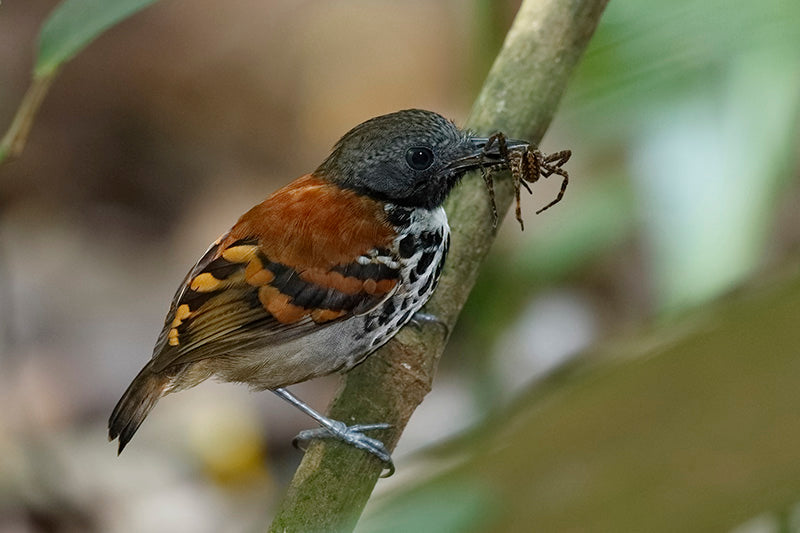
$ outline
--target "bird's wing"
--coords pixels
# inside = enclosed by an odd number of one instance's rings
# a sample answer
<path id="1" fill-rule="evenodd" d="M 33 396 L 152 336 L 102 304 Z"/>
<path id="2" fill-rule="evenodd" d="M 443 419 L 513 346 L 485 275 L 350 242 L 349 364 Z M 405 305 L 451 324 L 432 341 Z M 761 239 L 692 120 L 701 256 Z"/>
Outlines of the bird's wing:
<path id="1" fill-rule="evenodd" d="M 256 344 L 260 346 L 279 345 L 335 323 L 363 314 L 376 307 L 396 290 L 399 279 L 398 260 L 390 250 L 393 234 L 380 205 L 332 186 L 312 176 L 305 176 L 282 189 L 244 215 L 228 233 L 216 241 L 189 273 L 174 297 L 153 354 L 154 371 L 220 355 L 227 355 Z"/>

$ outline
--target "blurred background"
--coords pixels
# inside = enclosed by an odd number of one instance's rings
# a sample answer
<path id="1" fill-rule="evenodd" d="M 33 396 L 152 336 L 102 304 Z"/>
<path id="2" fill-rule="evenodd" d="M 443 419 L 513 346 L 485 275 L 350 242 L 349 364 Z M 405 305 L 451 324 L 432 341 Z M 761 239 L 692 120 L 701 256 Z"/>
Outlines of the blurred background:
<path id="1" fill-rule="evenodd" d="M 800 531 L 800 193 L 797 122 L 800 99 L 800 3 L 789 0 L 676 0 L 661 4 L 638 0 L 612 0 L 541 148 L 547 152 L 570 148 L 570 189 L 556 208 L 534 215 L 558 190 L 559 182 L 537 184 L 534 198 L 524 198 L 525 230 L 506 220 L 447 350 L 432 392 L 414 415 L 395 455 L 399 474 L 381 483 L 360 527 L 362 531 Z M 151 350 L 174 290 L 202 251 L 242 213 L 281 185 L 315 168 L 342 133 L 371 116 L 414 106 L 434 110 L 462 124 L 516 11 L 519 1 L 426 1 L 164 0 L 114 27 L 63 68 L 45 101 L 22 157 L 0 166 L 0 531 L 214 532 L 262 530 L 302 455 L 289 444 L 312 421 L 277 398 L 232 385 L 206 384 L 161 401 L 122 456 L 106 440 L 106 417 Z M 6 129 L 29 83 L 38 30 L 57 1 L 9 1 L 0 4 L 0 128 Z M 298 395 L 323 410 L 338 386 L 335 376 L 294 387 Z"/>

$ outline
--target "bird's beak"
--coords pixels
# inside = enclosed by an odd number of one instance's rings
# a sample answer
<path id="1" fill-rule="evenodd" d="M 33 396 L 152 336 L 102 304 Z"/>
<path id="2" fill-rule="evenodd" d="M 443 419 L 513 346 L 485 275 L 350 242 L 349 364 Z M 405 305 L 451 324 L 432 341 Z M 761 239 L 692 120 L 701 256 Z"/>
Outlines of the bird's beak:
<path id="1" fill-rule="evenodd" d="M 468 141 L 473 151 L 469 154 L 453 161 L 444 168 L 449 171 L 463 172 L 481 167 L 489 167 L 508 163 L 500 154 L 498 141 L 494 141 L 487 151 L 486 146 L 489 140 L 487 137 L 472 137 Z M 505 139 L 505 145 L 508 150 L 531 145 L 528 141 L 509 139 Z"/>

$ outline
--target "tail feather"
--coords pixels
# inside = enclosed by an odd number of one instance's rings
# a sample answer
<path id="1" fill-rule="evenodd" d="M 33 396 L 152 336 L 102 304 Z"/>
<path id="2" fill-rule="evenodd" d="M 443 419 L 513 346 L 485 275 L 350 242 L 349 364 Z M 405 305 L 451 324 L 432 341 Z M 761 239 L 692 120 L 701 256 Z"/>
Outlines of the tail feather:
<path id="1" fill-rule="evenodd" d="M 118 454 L 122 452 L 150 411 L 164 394 L 170 379 L 162 374 L 152 372 L 149 364 L 143 368 L 130 385 L 117 404 L 109 419 L 109 440 L 119 439 Z"/>

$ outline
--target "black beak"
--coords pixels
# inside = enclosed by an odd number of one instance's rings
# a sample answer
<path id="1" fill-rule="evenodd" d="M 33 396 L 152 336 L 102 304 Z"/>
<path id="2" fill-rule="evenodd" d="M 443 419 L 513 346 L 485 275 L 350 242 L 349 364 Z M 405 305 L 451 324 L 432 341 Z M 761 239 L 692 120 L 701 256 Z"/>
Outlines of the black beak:
<path id="1" fill-rule="evenodd" d="M 468 155 L 455 160 L 446 166 L 446 170 L 451 171 L 463 172 L 483 167 L 489 167 L 498 165 L 507 164 L 507 161 L 501 156 L 498 140 L 494 140 L 488 150 L 486 148 L 489 138 L 483 137 L 471 137 L 468 142 L 472 150 Z M 511 150 L 512 149 L 531 145 L 528 141 L 509 139 L 505 139 L 506 149 Z"/>

